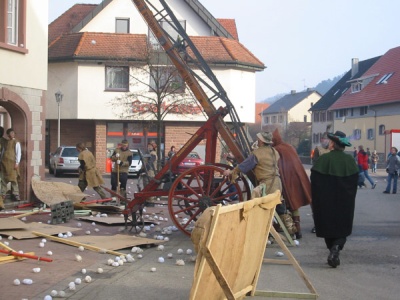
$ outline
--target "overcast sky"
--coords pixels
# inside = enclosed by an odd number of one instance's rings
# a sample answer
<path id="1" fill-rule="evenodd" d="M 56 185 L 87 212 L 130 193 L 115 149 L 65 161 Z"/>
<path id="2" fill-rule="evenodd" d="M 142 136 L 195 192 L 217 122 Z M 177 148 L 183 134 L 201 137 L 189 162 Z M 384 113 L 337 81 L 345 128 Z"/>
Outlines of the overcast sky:
<path id="1" fill-rule="evenodd" d="M 262 72 L 257 73 L 256 101 L 260 101 L 280 93 L 288 93 L 292 90 L 301 91 L 308 87 L 313 87 L 323 80 L 329 79 L 342 74 L 350 69 L 352 57 L 363 60 L 382 55 L 390 49 L 400 45 L 400 0 L 265 0 L 199 0 L 216 18 L 232 18 L 236 20 L 240 41 L 268 67 Z M 49 23 L 55 19 L 75 3 L 100 3 L 100 0 L 49 0 Z"/>

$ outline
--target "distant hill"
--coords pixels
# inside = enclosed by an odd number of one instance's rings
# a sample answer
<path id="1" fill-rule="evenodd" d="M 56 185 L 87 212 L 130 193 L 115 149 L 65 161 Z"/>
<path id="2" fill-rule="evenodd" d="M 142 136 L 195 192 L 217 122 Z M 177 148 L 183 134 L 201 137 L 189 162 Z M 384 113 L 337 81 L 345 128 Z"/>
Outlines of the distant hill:
<path id="1" fill-rule="evenodd" d="M 314 87 L 312 89 L 317 91 L 322 95 L 323 95 L 334 85 L 343 77 L 343 74 L 337 76 L 332 79 L 323 80 Z M 281 93 L 276 95 L 265 99 L 259 102 L 265 103 L 269 103 L 270 104 L 281 98 L 288 93 Z"/>

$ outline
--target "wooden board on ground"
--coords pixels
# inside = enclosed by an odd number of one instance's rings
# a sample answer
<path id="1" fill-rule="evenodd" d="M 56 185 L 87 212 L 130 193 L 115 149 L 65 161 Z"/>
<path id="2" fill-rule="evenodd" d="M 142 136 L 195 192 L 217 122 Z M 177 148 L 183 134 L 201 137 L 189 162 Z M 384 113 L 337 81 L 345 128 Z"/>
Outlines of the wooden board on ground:
<path id="1" fill-rule="evenodd" d="M 12 217 L 7 217 L 9 218 L 0 218 L 0 233 L 1 235 L 4 230 L 19 229 L 23 229 L 28 227 L 27 224 L 20 220 L 16 218 Z"/>
<path id="2" fill-rule="evenodd" d="M 37 198 L 44 203 L 50 206 L 51 205 L 60 203 L 66 201 L 72 201 L 73 203 L 83 201 L 81 200 L 89 195 L 81 192 L 78 186 L 61 182 L 51 182 L 41 181 L 40 179 L 34 178 L 32 181 L 32 188 Z"/>
<path id="3" fill-rule="evenodd" d="M 27 239 L 38 238 L 38 236 L 31 233 L 33 231 L 37 231 L 42 232 L 49 235 L 57 235 L 60 233 L 73 232 L 78 231 L 83 229 L 79 228 L 75 228 L 64 226 L 55 225 L 33 222 L 31 223 L 26 223 L 26 228 L 19 230 L 1 230 L 0 233 L 1 235 L 12 236 L 16 239 Z"/>
<path id="4" fill-rule="evenodd" d="M 85 221 L 100 223 L 110 225 L 125 225 L 125 221 L 124 217 L 118 217 L 120 216 L 116 217 L 78 217 L 78 219 Z M 156 224 L 155 222 L 144 220 L 144 223 L 147 224 Z"/>
<path id="5" fill-rule="evenodd" d="M 76 242 L 93 246 L 103 249 L 116 250 L 128 248 L 135 246 L 148 245 L 154 245 L 164 243 L 164 241 L 127 235 L 116 234 L 111 236 L 110 235 L 106 236 L 96 236 L 92 235 L 88 236 L 74 236 L 67 239 Z"/>
<path id="6" fill-rule="evenodd" d="M 280 203 L 280 192 L 278 191 L 273 194 L 234 205 L 210 207 L 206 209 L 197 222 L 191 236 L 198 254 L 196 262 L 193 284 L 191 290 L 190 299 L 240 299 L 250 292 L 254 295 L 255 290 L 263 260 L 269 232 L 276 205 Z"/>

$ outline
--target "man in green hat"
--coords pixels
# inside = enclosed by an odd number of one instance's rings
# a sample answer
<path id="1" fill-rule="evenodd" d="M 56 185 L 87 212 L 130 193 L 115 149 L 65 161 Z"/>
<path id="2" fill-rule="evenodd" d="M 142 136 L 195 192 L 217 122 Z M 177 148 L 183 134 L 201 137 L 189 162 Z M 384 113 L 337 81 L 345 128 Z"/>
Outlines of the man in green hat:
<path id="1" fill-rule="evenodd" d="M 325 239 L 326 246 L 330 251 L 327 261 L 330 266 L 335 268 L 340 264 L 339 253 L 343 248 L 346 242 L 346 237 L 352 233 L 355 203 L 359 170 L 353 158 L 344 152 L 345 147 L 352 146 L 344 133 L 338 130 L 334 134 L 328 133 L 330 152 L 320 156 L 311 169 L 311 178 L 312 200 L 314 220 L 316 228 L 316 235 Z"/>

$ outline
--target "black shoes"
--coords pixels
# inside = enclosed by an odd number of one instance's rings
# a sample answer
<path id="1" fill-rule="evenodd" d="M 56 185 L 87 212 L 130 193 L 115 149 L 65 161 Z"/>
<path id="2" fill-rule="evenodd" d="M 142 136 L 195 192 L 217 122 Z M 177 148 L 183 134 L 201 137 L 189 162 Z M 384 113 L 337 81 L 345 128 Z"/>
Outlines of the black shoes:
<path id="1" fill-rule="evenodd" d="M 382 192 L 385 194 L 390 194 L 390 192 L 386 191 Z"/>
<path id="2" fill-rule="evenodd" d="M 340 265 L 339 252 L 339 247 L 338 245 L 335 245 L 330 249 L 330 253 L 327 260 L 329 265 L 334 268 L 335 268 Z"/>
<path id="3" fill-rule="evenodd" d="M 376 183 L 374 183 L 372 187 L 372 189 L 375 189 L 376 185 Z"/>

